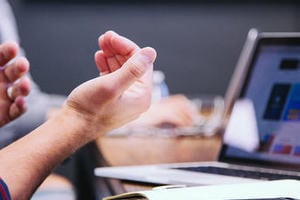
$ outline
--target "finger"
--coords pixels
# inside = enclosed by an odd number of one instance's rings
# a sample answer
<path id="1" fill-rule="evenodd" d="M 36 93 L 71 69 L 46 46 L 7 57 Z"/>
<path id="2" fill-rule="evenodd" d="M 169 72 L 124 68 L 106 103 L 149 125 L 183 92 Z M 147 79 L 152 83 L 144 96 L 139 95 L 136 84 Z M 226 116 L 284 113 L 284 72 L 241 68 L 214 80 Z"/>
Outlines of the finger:
<path id="1" fill-rule="evenodd" d="M 109 34 L 109 32 L 108 32 L 104 33 L 104 34 L 100 36 L 98 41 L 100 49 L 102 49 L 106 57 L 114 56 L 113 55 L 113 49 L 112 51 L 110 43 L 112 34 Z"/>
<path id="2" fill-rule="evenodd" d="M 23 114 L 26 110 L 27 109 L 26 106 L 24 97 L 20 96 L 19 96 L 13 103 L 10 108 L 9 113 L 10 120 L 16 119 L 18 117 Z"/>
<path id="3" fill-rule="evenodd" d="M 2 83 L 0 81 L 0 99 L 9 100 L 7 95 L 8 85 L 4 83 Z"/>
<path id="4" fill-rule="evenodd" d="M 128 56 L 124 56 L 116 55 L 115 58 L 116 56 L 116 60 L 121 64 L 119 65 L 123 65 L 130 57 L 131 56 L 126 57 Z"/>
<path id="5" fill-rule="evenodd" d="M 121 67 L 123 63 L 122 64 L 115 58 L 117 57 L 109 57 L 108 59 L 107 57 L 107 62 L 109 67 L 111 71 L 111 72 L 115 71 Z"/>
<path id="6" fill-rule="evenodd" d="M 120 68 L 127 60 L 130 57 L 138 50 L 141 49 L 135 43 L 128 39 L 124 37 L 119 35 L 113 31 L 107 31 L 107 32 L 98 38 L 99 46 L 103 51 L 103 61 L 101 61 L 103 66 L 107 65 L 105 66 L 110 69 L 109 70 L 105 70 L 111 72 L 116 70 Z"/>
<path id="7" fill-rule="evenodd" d="M 5 70 L 4 68 L 4 72 L 6 79 L 10 82 L 8 83 L 12 83 L 17 80 L 29 71 L 29 63 L 27 59 L 25 58 L 19 58 L 19 59 L 12 63 L 6 66 Z"/>
<path id="8" fill-rule="evenodd" d="M 156 52 L 153 48 L 147 47 L 148 48 L 144 48 L 139 51 L 128 60 L 114 75 L 115 77 L 116 75 L 115 81 L 115 85 L 116 83 L 117 87 L 121 93 L 131 86 L 134 82 L 139 80 L 143 85 L 144 83 L 146 87 L 147 86 L 151 87 L 152 82 L 152 78 L 153 64 L 155 60 L 156 56 Z"/>
<path id="9" fill-rule="evenodd" d="M 6 43 L 2 45 L 0 45 L 0 66 L 4 66 L 6 64 L 17 55 L 18 49 L 18 45 L 16 43 L 10 42 L 8 43 Z"/>
<path id="10" fill-rule="evenodd" d="M 180 110 L 177 114 L 179 115 L 177 116 L 182 115 L 181 117 L 181 121 L 180 119 L 179 121 L 180 126 L 192 126 L 193 124 L 193 116 L 192 118 L 191 114 L 181 110 L 181 113 Z"/>
<path id="11" fill-rule="evenodd" d="M 30 91 L 31 87 L 30 81 L 28 77 L 24 77 L 24 78 L 20 80 L 20 81 L 15 84 L 11 86 L 7 93 L 8 97 L 13 101 L 18 97 L 20 96 L 24 96 L 24 97 L 28 95 Z"/>
<path id="12" fill-rule="evenodd" d="M 104 55 L 103 51 L 97 51 L 95 55 L 95 60 L 97 67 L 100 72 L 101 75 L 104 75 L 112 72 L 117 70 L 118 69 L 125 63 L 127 59 L 124 58 L 124 57 L 116 55 L 116 57 L 108 57 L 108 58 Z M 118 60 L 117 57 L 120 57 Z M 117 61 L 120 60 L 121 62 Z"/>
<path id="13" fill-rule="evenodd" d="M 132 41 L 122 36 L 121 36 L 113 31 L 107 31 L 106 33 L 99 38 L 99 44 L 100 48 L 104 51 L 106 56 L 110 57 L 111 56 L 118 55 L 127 56 L 131 56 L 135 53 L 140 49 L 140 47 Z"/>
<path id="14" fill-rule="evenodd" d="M 124 37 L 119 35 L 116 33 L 112 31 L 110 33 L 112 34 L 111 39 L 111 44 L 110 42 L 111 47 L 113 50 L 117 50 L 117 52 L 113 52 L 120 55 L 129 56 L 130 56 L 137 52 L 140 48 L 137 44 L 130 40 Z"/>
<path id="15" fill-rule="evenodd" d="M 114 37 L 118 36 L 115 32 L 111 31 L 109 31 L 107 32 L 99 38 L 99 45 L 102 50 L 103 50 L 104 58 L 106 59 L 107 65 L 110 70 L 110 72 L 114 71 L 120 67 L 121 65 L 118 61 L 116 57 L 117 53 L 118 55 L 118 50 L 113 47 L 111 43 Z"/>
<path id="16" fill-rule="evenodd" d="M 94 59 L 95 57 L 95 62 L 99 71 L 101 75 L 105 75 L 111 72 L 111 70 L 110 70 L 108 65 L 104 54 L 103 51 L 97 51 L 95 54 Z"/>

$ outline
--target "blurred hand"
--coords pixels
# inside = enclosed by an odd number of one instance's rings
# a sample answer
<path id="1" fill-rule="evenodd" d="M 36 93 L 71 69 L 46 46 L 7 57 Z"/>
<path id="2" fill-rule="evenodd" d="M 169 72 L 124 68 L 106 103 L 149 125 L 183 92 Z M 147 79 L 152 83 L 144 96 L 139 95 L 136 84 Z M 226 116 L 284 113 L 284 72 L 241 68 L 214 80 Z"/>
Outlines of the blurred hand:
<path id="1" fill-rule="evenodd" d="M 29 63 L 25 58 L 21 58 L 13 60 L 16 56 L 18 51 L 18 46 L 14 43 L 7 43 L 0 45 L 0 67 L 1 65 L 0 75 L 0 127 L 17 118 L 26 111 L 26 107 L 24 98 L 29 94 L 30 88 L 30 82 L 28 78 L 24 76 L 29 70 Z"/>
<path id="2" fill-rule="evenodd" d="M 143 127 L 166 127 L 170 128 L 181 127 L 186 127 L 194 125 L 194 119 L 196 114 L 195 109 L 190 100 L 183 95 L 178 94 L 167 97 L 155 102 L 150 106 L 149 110 L 144 113 L 136 120 L 132 122 L 125 126 L 126 128 Z"/>

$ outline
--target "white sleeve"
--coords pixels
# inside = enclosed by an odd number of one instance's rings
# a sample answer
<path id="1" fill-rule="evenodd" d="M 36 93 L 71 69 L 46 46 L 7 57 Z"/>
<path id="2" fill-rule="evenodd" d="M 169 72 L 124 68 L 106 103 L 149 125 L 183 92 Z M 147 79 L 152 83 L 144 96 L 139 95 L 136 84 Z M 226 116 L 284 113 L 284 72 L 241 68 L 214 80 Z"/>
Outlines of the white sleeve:
<path id="1" fill-rule="evenodd" d="M 0 36 L 1 42 L 10 41 L 14 41 L 18 43 L 20 42 L 19 40 L 17 27 L 16 24 L 15 18 L 13 14 L 12 10 L 10 6 L 6 0 L 0 0 Z"/>

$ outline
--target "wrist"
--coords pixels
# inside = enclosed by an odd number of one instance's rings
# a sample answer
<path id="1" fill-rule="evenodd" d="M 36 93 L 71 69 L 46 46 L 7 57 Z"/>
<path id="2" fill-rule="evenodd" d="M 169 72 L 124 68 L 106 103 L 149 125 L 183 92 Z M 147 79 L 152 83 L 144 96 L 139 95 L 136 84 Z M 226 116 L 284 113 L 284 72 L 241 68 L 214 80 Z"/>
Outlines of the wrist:
<path id="1" fill-rule="evenodd" d="M 58 114 L 52 118 L 49 119 L 48 122 L 51 123 L 53 122 L 54 125 L 59 126 L 61 130 L 65 131 L 61 133 L 64 138 L 65 136 L 65 140 L 74 140 L 78 142 L 77 144 L 80 146 L 84 145 L 94 139 L 96 132 L 90 124 L 88 118 L 84 115 L 64 105 Z"/>
<path id="2" fill-rule="evenodd" d="M 60 124 L 63 123 L 67 128 L 72 135 L 80 137 L 82 141 L 84 139 L 87 143 L 95 139 L 101 135 L 104 135 L 107 131 L 104 130 L 104 127 L 101 127 L 101 124 L 95 122 L 94 115 L 91 113 L 87 113 L 81 112 L 77 109 L 67 104 L 65 104 L 57 115 L 54 119 L 54 120 L 58 121 L 54 123 Z"/>

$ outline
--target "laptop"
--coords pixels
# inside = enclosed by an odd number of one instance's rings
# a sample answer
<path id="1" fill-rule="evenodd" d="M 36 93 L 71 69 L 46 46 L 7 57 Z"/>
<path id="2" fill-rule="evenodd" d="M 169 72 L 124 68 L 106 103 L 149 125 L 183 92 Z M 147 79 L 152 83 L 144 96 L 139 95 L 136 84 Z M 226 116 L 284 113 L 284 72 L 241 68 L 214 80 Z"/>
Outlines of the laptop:
<path id="1" fill-rule="evenodd" d="M 246 41 L 232 78 L 225 96 L 226 108 L 226 113 L 230 114 L 234 104 L 239 99 L 250 99 L 254 106 L 259 142 L 259 146 L 253 151 L 247 151 L 227 144 L 223 144 L 217 161 L 211 162 L 196 162 L 165 164 L 112 167 L 100 167 L 95 169 L 95 175 L 100 177 L 113 178 L 124 180 L 162 185 L 166 184 L 185 185 L 189 186 L 196 185 L 208 185 L 234 183 L 254 182 L 264 180 L 291 179 L 300 179 L 300 33 L 289 33 L 259 32 L 255 29 L 251 29 L 248 34 Z M 247 131 L 240 130 L 242 133 Z"/>

